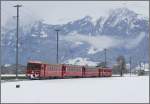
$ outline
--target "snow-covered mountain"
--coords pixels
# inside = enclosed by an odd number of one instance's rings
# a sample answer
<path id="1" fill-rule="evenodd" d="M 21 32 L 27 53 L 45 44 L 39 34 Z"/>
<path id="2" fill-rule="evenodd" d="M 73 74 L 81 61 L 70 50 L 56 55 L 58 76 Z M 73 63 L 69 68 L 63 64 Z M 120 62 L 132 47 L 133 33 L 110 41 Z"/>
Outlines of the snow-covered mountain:
<path id="1" fill-rule="evenodd" d="M 139 61 L 148 61 L 148 41 L 149 25 L 148 18 L 143 17 L 140 15 L 126 8 L 120 8 L 112 10 L 107 17 L 100 17 L 97 21 L 93 21 L 91 16 L 86 16 L 78 20 L 68 22 L 67 24 L 55 25 L 47 24 L 40 20 L 30 24 L 20 27 L 19 44 L 19 59 L 21 64 L 26 64 L 28 60 L 34 59 L 35 60 L 39 60 L 50 63 L 56 63 L 56 33 L 55 29 L 60 29 L 59 36 L 59 63 L 65 63 L 74 62 L 79 56 L 78 64 L 82 60 L 86 59 L 87 65 L 89 61 L 90 62 L 96 63 L 104 60 L 104 48 L 108 49 L 107 53 L 107 57 L 108 63 L 112 65 L 116 61 L 116 57 L 120 55 L 125 55 L 127 62 L 130 55 L 132 57 L 135 63 L 139 63 Z M 15 38 L 16 24 L 12 22 L 8 25 L 2 27 L 2 50 L 3 48 L 2 55 L 3 63 L 11 64 L 15 63 Z"/>

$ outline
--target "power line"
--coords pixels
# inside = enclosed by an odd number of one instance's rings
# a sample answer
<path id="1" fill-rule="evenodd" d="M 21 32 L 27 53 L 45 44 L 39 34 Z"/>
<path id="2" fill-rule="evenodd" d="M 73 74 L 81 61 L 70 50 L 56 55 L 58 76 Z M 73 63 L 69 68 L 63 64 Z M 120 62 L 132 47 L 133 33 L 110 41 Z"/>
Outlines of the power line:
<path id="1" fill-rule="evenodd" d="M 18 42 L 19 28 L 19 7 L 23 6 L 21 5 L 15 5 L 14 7 L 18 8 L 17 9 L 17 21 L 16 34 L 16 39 L 17 37 L 16 44 L 16 79 L 18 79 Z"/>

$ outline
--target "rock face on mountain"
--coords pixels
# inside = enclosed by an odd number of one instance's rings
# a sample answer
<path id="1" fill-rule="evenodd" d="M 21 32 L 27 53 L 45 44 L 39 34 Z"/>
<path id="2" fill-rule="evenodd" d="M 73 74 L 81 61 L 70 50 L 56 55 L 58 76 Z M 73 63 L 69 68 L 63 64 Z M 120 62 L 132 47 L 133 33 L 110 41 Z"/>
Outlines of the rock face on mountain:
<path id="1" fill-rule="evenodd" d="M 130 56 L 131 56 L 133 60 L 134 64 L 139 63 L 139 61 L 143 61 L 148 62 L 148 43 L 149 25 L 148 18 L 145 18 L 134 12 L 126 8 L 117 8 L 119 9 L 112 10 L 108 16 L 104 17 L 100 17 L 97 21 L 93 22 L 91 16 L 85 16 L 84 18 L 66 23 L 61 25 L 55 25 L 47 24 L 40 20 L 26 26 L 20 26 L 19 45 L 19 58 L 20 64 L 26 64 L 28 60 L 39 60 L 50 63 L 56 63 L 56 33 L 55 29 L 60 29 L 59 36 L 59 63 L 68 63 L 71 59 L 82 58 L 92 62 L 100 62 L 104 60 L 104 53 L 103 49 L 106 48 L 107 50 L 107 59 L 109 66 L 116 62 L 116 57 L 120 55 L 124 55 L 127 62 Z M 16 26 L 11 24 L 4 27 L 2 27 L 2 64 L 15 64 L 15 48 L 16 36 L 15 34 L 16 30 Z"/>

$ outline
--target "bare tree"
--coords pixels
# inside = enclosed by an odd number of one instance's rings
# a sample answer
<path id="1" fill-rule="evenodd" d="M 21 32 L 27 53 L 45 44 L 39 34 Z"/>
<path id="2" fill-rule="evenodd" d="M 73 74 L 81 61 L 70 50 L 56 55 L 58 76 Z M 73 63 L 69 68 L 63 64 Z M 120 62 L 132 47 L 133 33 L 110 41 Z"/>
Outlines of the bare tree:
<path id="1" fill-rule="evenodd" d="M 126 62 L 124 56 L 118 56 L 116 60 L 117 62 L 118 67 L 120 72 L 120 76 L 123 76 L 123 74 L 126 70 Z"/>

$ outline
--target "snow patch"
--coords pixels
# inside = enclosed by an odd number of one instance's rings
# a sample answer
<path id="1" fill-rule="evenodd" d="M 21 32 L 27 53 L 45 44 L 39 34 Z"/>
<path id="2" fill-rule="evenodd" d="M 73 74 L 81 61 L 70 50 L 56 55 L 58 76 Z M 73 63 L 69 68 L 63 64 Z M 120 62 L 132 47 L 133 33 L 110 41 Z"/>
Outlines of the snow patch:
<path id="1" fill-rule="evenodd" d="M 40 35 L 40 37 L 45 38 L 49 36 L 46 34 L 42 34 L 44 35 Z"/>
<path id="2" fill-rule="evenodd" d="M 69 34 L 67 35 L 73 36 L 78 34 L 78 32 L 77 31 L 73 31 Z"/>
<path id="3" fill-rule="evenodd" d="M 30 36 L 37 37 L 37 35 L 35 34 L 33 34 Z"/>
<path id="4" fill-rule="evenodd" d="M 49 36 L 43 31 L 41 31 L 41 33 L 40 37 L 45 38 Z"/>
<path id="5" fill-rule="evenodd" d="M 78 42 L 80 41 L 76 42 L 75 41 L 75 45 L 82 45 L 84 43 L 82 42 Z"/>
<path id="6" fill-rule="evenodd" d="M 88 54 L 94 54 L 100 51 L 100 50 L 97 49 L 93 47 L 91 47 L 88 52 Z"/>
<path id="7" fill-rule="evenodd" d="M 114 22 L 113 20 L 113 24 L 112 22 L 111 25 L 112 27 L 116 26 L 119 22 L 124 20 L 125 21 L 129 24 L 132 20 L 133 21 L 134 18 L 137 17 L 137 14 L 132 11 L 131 11 L 126 8 L 117 8 L 117 9 L 110 11 L 110 15 L 113 16 L 117 16 L 117 18 Z"/>
<path id="8" fill-rule="evenodd" d="M 141 26 L 137 25 L 133 24 L 135 23 L 131 23 L 130 26 L 131 29 L 136 28 L 137 26 L 137 28 Z"/>
<path id="9" fill-rule="evenodd" d="M 12 65 L 10 64 L 5 64 L 4 67 L 8 67 Z"/>
<path id="10" fill-rule="evenodd" d="M 141 15 L 143 14 L 138 14 L 137 17 L 138 19 L 143 20 L 148 20 L 149 18 L 145 16 Z"/>

